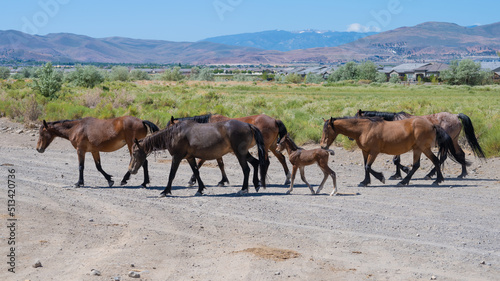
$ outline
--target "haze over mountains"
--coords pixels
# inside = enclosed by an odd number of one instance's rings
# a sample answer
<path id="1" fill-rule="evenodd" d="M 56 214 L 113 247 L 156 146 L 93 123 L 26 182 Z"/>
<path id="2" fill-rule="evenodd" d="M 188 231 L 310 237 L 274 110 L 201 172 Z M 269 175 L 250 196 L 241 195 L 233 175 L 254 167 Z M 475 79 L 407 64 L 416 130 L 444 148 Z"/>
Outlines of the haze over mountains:
<path id="1" fill-rule="evenodd" d="M 281 30 L 266 31 L 223 36 L 208 38 L 200 41 L 205 41 L 230 45 L 239 46 L 251 47 L 269 50 L 288 51 L 292 50 L 313 48 L 322 47 L 334 47 L 349 43 L 361 38 L 372 35 L 377 34 L 376 32 L 361 33 L 357 32 L 337 32 L 329 31 L 307 30 L 293 32 Z"/>
<path id="2" fill-rule="evenodd" d="M 500 50 L 500 23 L 470 27 L 465 27 L 450 23 L 428 22 L 411 27 L 403 27 L 365 37 L 361 34 L 354 34 L 349 39 L 345 33 L 338 38 L 328 32 L 323 33 L 312 31 L 299 32 L 271 31 L 218 37 L 205 39 L 217 42 L 200 41 L 196 42 L 181 42 L 135 39 L 118 37 L 96 38 L 66 33 L 49 34 L 44 36 L 26 34 L 18 31 L 0 31 L 0 61 L 102 62 L 107 63 L 179 63 L 202 64 L 218 63 L 257 64 L 281 64 L 302 62 L 321 63 L 334 63 L 355 60 L 392 61 L 420 61 L 427 60 L 444 61 L 469 57 L 476 58 L 498 58 L 497 54 Z M 337 44 L 341 44 L 333 48 L 329 44 Z M 363 38 L 356 39 L 357 35 Z M 282 51 L 272 49 L 289 50 Z"/>

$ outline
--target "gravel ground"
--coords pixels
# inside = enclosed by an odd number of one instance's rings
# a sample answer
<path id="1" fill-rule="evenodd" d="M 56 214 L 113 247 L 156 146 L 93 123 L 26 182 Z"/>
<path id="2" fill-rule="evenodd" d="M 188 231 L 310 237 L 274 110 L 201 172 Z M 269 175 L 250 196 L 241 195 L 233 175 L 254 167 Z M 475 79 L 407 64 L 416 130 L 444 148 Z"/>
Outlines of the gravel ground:
<path id="1" fill-rule="evenodd" d="M 95 168 L 90 153 L 86 159 L 84 188 L 72 187 L 79 177 L 76 152 L 67 140 L 56 139 L 43 155 L 35 151 L 37 132 L 23 127 L 2 118 L 0 124 L 0 168 L 3 185 L 1 196 L 3 222 L 7 225 L 7 179 L 10 169 L 15 168 L 16 184 L 15 273 L 8 273 L 9 229 L 4 226 L 0 234 L 3 260 L 0 273 L 0 280 L 120 280 L 139 280 L 128 275 L 133 271 L 140 275 L 140 280 L 472 280 L 500 280 L 500 181 L 499 177 L 500 159 L 495 158 L 482 162 L 470 155 L 469 177 L 463 180 L 455 179 L 460 172 L 460 165 L 450 162 L 444 168 L 445 182 L 438 187 L 431 186 L 432 181 L 421 179 L 431 168 L 429 160 L 423 159 L 421 167 L 408 187 L 396 187 L 397 181 L 387 180 L 384 185 L 372 178 L 372 186 L 364 188 L 356 186 L 363 178 L 362 158 L 360 150 L 350 151 L 335 147 L 336 156 L 330 156 L 330 166 L 337 174 L 339 196 L 329 197 L 333 183 L 329 178 L 321 194 L 312 196 L 298 175 L 292 195 L 285 195 L 284 176 L 281 166 L 275 158 L 271 158 L 267 189 L 256 193 L 252 186 L 248 195 L 235 196 L 242 183 L 242 172 L 233 155 L 224 156 L 230 186 L 216 187 L 221 175 L 213 160 L 201 169 L 201 176 L 208 188 L 205 196 L 195 197 L 196 189 L 184 187 L 191 173 L 187 162 L 183 162 L 174 181 L 172 197 L 158 198 L 167 181 L 171 157 L 164 152 L 149 156 L 151 185 L 148 189 L 140 188 L 142 170 L 129 181 L 129 185 L 108 187 L 104 178 Z M 116 152 L 101 154 L 104 170 L 112 175 L 117 184 L 126 171 L 129 160 L 128 150 L 122 149 Z M 380 155 L 373 167 L 388 178 L 394 170 L 390 156 Z M 306 178 L 316 189 L 322 178 L 322 172 L 315 166 L 306 167 Z M 411 154 L 403 155 L 402 163 L 411 163 Z M 42 267 L 32 267 L 38 259 Z"/>

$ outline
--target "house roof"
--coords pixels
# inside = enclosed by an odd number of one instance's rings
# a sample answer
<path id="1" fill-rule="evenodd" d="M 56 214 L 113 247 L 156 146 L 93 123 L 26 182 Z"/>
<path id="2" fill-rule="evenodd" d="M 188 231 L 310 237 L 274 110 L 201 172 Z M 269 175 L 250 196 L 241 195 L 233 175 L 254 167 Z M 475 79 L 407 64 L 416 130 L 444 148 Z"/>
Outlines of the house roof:
<path id="1" fill-rule="evenodd" d="M 429 65 L 425 65 L 416 69 L 415 70 L 415 71 L 422 72 L 439 72 L 445 70 L 449 68 L 449 65 L 442 63 L 433 63 Z"/>
<path id="2" fill-rule="evenodd" d="M 500 61 L 497 61 L 493 62 L 481 62 L 481 70 L 490 70 L 495 72 L 499 72 L 500 70 Z"/>
<path id="3" fill-rule="evenodd" d="M 406 63 L 397 66 L 392 69 L 391 72 L 394 71 L 400 73 L 414 72 L 414 70 L 427 65 L 430 65 L 430 63 Z"/>

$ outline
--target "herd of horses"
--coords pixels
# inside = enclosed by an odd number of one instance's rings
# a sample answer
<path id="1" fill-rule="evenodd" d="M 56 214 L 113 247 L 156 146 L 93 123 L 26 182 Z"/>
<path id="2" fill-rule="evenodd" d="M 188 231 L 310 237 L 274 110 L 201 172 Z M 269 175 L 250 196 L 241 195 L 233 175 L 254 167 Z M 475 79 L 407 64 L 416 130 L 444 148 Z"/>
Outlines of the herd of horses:
<path id="1" fill-rule="evenodd" d="M 283 122 L 264 114 L 235 118 L 212 114 L 183 118 L 172 118 L 164 129 L 160 130 L 154 123 L 131 116 L 126 116 L 104 120 L 88 117 L 76 120 L 65 120 L 50 122 L 44 120 L 39 130 L 39 137 L 36 150 L 42 154 L 56 136 L 69 140 L 77 152 L 79 164 L 79 179 L 75 186 L 80 187 L 84 185 L 84 161 L 86 152 L 92 153 L 97 170 L 102 173 L 111 188 L 114 183 L 113 178 L 102 169 L 99 152 L 110 152 L 115 151 L 127 145 L 131 158 L 128 170 L 121 181 L 121 185 L 126 184 L 132 174 L 136 174 L 141 166 L 144 172 L 143 188 L 150 184 L 147 158 L 153 151 L 168 150 L 172 158 L 172 162 L 167 186 L 160 195 L 166 196 L 171 194 L 172 183 L 180 163 L 185 158 L 189 164 L 193 173 L 189 185 L 198 184 L 197 195 L 202 195 L 205 187 L 200 177 L 199 169 L 206 160 L 217 160 L 222 176 L 219 186 L 230 183 L 224 169 L 222 157 L 231 152 L 235 154 L 244 176 L 242 187 L 238 194 L 248 193 L 248 182 L 250 175 L 250 164 L 254 171 L 252 181 L 258 193 L 260 187 L 266 188 L 266 176 L 270 164 L 268 151 L 272 152 L 282 165 L 286 177 L 285 185 L 291 184 L 286 194 L 292 193 L 296 171 L 300 171 L 301 178 L 314 194 L 319 194 L 329 176 L 333 181 L 333 190 L 330 195 L 337 194 L 336 174 L 328 165 L 328 157 L 335 153 L 328 149 L 340 133 L 355 141 L 363 153 L 365 177 L 358 186 L 367 186 L 371 183 L 370 174 L 385 184 L 384 174 L 371 169 L 378 154 L 383 153 L 393 155 L 396 172 L 390 179 L 403 179 L 397 184 L 403 186 L 408 184 L 413 175 L 420 166 L 420 157 L 422 153 L 432 161 L 434 168 L 425 178 L 429 179 L 436 174 L 438 176 L 432 185 L 437 185 L 444 180 L 440 167 L 448 157 L 462 165 L 462 173 L 457 177 L 462 178 L 467 175 L 466 167 L 471 164 L 465 159 L 465 154 L 457 141 L 462 130 L 476 157 L 485 157 L 476 137 L 471 120 L 464 114 L 453 114 L 446 112 L 423 116 L 415 116 L 402 112 L 396 113 L 359 110 L 354 117 L 331 118 L 324 121 L 323 130 L 319 148 L 306 150 L 297 146 L 290 137 Z M 316 192 L 305 178 L 304 167 L 316 163 L 325 175 Z M 399 155 L 413 150 L 413 163 L 410 169 L 401 165 Z M 293 166 L 291 174 L 288 168 L 283 153 L 285 149 Z M 257 145 L 257 159 L 248 150 Z M 437 145 L 439 149 L 437 156 L 431 150 Z M 401 170 L 407 173 L 406 177 L 401 177 Z"/>

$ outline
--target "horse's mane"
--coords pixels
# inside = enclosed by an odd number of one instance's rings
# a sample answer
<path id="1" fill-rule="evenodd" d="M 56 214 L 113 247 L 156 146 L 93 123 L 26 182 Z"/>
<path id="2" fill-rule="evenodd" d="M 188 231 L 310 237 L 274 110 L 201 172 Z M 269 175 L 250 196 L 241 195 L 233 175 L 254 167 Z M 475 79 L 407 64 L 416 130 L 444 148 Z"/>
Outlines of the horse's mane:
<path id="1" fill-rule="evenodd" d="M 174 120 L 179 121 L 193 120 L 198 123 L 209 123 L 210 117 L 214 114 L 208 114 L 195 116 L 178 118 L 174 118 Z"/>
<path id="2" fill-rule="evenodd" d="M 354 116 L 356 117 L 350 116 L 345 116 L 341 117 L 335 117 L 332 119 L 337 120 L 351 119 L 355 120 L 364 119 L 369 120 L 373 122 L 382 122 L 384 119 L 380 117 L 376 116 L 370 117 L 366 117 L 364 116 L 360 117 Z"/>
<path id="3" fill-rule="evenodd" d="M 293 151 L 298 150 L 302 150 L 303 148 L 298 146 L 288 135 L 284 138 L 287 138 L 284 140 L 288 139 L 290 142 L 291 148 Z"/>
<path id="4" fill-rule="evenodd" d="M 183 125 L 183 122 L 177 123 L 172 126 L 166 128 L 150 135 L 141 140 L 142 144 L 141 145 L 143 150 L 148 154 L 154 151 L 168 149 L 173 137 L 177 135 L 177 133 Z"/>
<path id="5" fill-rule="evenodd" d="M 411 115 L 403 111 L 397 112 L 390 112 L 370 111 L 360 111 L 363 113 L 363 117 L 379 117 L 385 119 L 383 120 L 391 121 L 398 120 L 401 118 L 405 119 L 411 117 Z"/>

